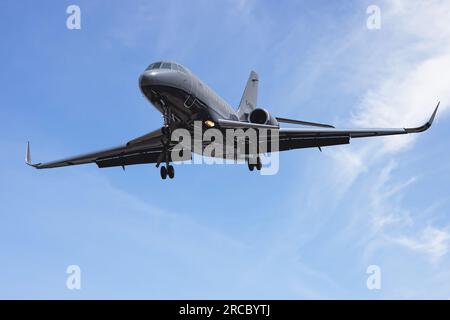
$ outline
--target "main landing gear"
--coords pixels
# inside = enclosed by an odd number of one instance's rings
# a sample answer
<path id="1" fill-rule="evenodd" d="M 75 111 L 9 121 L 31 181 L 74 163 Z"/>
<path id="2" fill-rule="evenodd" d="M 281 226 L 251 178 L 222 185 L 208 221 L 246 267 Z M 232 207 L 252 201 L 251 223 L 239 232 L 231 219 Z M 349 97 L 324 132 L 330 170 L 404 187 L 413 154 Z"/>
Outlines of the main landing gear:
<path id="1" fill-rule="evenodd" d="M 169 164 L 170 165 L 162 166 L 161 165 L 160 172 L 161 177 L 164 181 L 167 177 L 167 176 L 171 179 L 175 178 L 174 177 L 174 170 L 173 166 Z"/>
<path id="2" fill-rule="evenodd" d="M 261 162 L 260 157 L 257 157 L 257 163 L 255 164 L 250 163 L 250 161 L 248 161 L 248 167 L 250 171 L 252 171 L 256 168 L 259 172 L 260 171 L 262 167 L 262 163 Z"/>

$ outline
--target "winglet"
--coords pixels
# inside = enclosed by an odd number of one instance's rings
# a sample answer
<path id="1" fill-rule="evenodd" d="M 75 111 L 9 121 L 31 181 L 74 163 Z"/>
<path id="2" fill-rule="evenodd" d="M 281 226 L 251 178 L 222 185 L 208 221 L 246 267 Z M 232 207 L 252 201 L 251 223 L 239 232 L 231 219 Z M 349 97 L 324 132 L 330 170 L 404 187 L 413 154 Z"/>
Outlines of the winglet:
<path id="1" fill-rule="evenodd" d="M 25 160 L 26 164 L 31 165 L 30 149 L 30 143 L 28 142 L 27 141 L 26 154 Z"/>
<path id="2" fill-rule="evenodd" d="M 36 168 L 40 165 L 38 164 L 33 164 L 31 161 L 30 148 L 30 144 L 31 143 L 27 142 L 26 153 L 25 162 L 26 164 L 35 168 Z"/>
<path id="3" fill-rule="evenodd" d="M 440 102 L 439 101 L 433 113 L 428 121 L 423 125 L 419 127 L 413 128 L 405 128 L 405 131 L 408 133 L 417 133 L 425 131 L 431 127 L 433 123 L 439 107 L 440 106 Z"/>
<path id="4" fill-rule="evenodd" d="M 430 126 L 431 126 L 434 120 L 440 105 L 440 101 L 439 101 L 431 117 L 430 116 L 430 120 L 428 122 Z"/>

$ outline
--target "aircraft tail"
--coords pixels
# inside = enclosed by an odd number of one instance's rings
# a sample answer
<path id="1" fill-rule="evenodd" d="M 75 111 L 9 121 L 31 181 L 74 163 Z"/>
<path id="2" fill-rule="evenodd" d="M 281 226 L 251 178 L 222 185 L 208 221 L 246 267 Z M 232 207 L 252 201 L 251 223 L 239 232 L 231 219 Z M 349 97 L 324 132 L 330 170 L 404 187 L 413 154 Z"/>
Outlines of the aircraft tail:
<path id="1" fill-rule="evenodd" d="M 256 108 L 257 103 L 258 85 L 258 81 L 259 83 L 257 72 L 251 71 L 249 78 L 247 83 L 242 97 L 240 103 L 237 113 L 240 121 L 246 121 L 248 116 L 250 112 Z"/>

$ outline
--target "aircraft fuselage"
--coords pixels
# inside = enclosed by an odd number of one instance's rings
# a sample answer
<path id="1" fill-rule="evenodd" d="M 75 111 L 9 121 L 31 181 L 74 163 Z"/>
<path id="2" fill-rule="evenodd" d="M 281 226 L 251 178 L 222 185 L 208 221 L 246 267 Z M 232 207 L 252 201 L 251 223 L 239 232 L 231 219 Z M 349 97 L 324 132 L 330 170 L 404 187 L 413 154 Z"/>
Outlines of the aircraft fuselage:
<path id="1" fill-rule="evenodd" d="M 202 121 L 211 120 L 215 122 L 219 119 L 223 119 L 238 120 L 236 113 L 232 107 L 206 84 L 186 68 L 174 63 L 163 63 L 157 68 L 151 68 L 154 64 L 149 67 L 139 78 L 139 84 L 141 91 L 152 105 L 160 112 L 164 113 L 163 104 L 170 105 L 173 115 L 175 119 L 190 127 L 193 121 Z"/>

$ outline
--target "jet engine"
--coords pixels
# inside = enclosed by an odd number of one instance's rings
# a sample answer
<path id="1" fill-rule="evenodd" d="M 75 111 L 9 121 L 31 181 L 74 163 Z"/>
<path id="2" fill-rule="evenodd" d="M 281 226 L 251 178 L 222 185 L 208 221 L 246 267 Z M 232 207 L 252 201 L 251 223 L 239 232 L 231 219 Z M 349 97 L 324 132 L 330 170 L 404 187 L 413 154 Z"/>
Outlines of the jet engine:
<path id="1" fill-rule="evenodd" d="M 250 123 L 261 124 L 274 125 L 274 126 L 278 125 L 278 122 L 266 109 L 262 108 L 257 108 L 253 110 L 249 113 L 248 120 Z"/>

